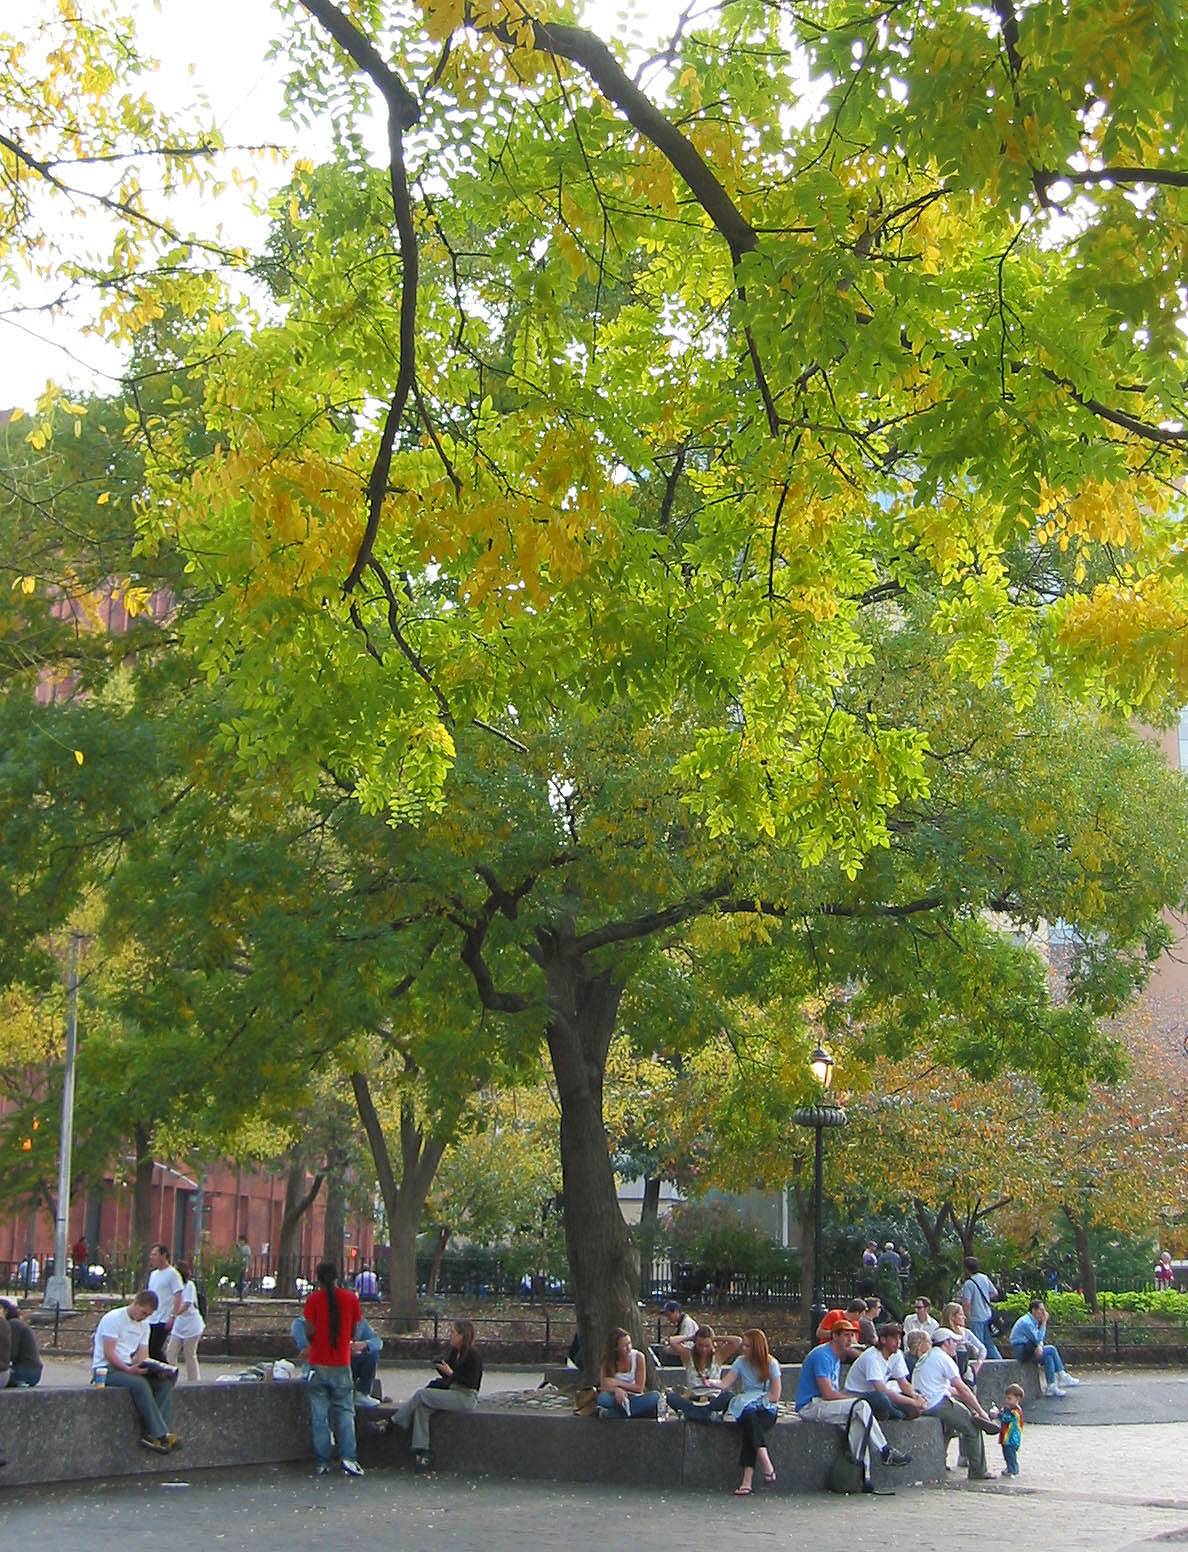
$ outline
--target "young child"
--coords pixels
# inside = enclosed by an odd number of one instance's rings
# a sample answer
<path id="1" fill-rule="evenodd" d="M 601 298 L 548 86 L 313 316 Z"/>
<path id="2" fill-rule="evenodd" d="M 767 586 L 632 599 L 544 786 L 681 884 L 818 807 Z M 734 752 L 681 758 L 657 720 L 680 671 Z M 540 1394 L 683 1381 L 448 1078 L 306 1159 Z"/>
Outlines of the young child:
<path id="1" fill-rule="evenodd" d="M 1024 1423 L 1022 1404 L 1024 1393 L 1022 1387 L 1012 1383 L 1006 1388 L 1004 1405 L 1001 1413 L 999 1433 L 999 1439 L 1005 1462 L 1007 1476 L 1019 1475 L 1018 1454 Z"/>

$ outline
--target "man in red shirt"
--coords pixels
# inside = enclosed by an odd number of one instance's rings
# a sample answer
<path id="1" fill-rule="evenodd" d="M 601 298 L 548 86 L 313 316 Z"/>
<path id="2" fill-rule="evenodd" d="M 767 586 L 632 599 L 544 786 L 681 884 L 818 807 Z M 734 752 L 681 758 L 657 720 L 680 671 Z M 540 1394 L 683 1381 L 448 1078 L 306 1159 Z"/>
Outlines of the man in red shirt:
<path id="1" fill-rule="evenodd" d="M 319 1286 L 307 1299 L 303 1311 L 309 1343 L 308 1358 L 310 1366 L 309 1394 L 313 1440 L 316 1459 L 315 1476 L 331 1472 L 333 1444 L 336 1440 L 343 1470 L 347 1475 L 360 1477 L 364 1474 L 356 1458 L 354 1390 L 351 1366 L 351 1341 L 362 1316 L 358 1295 L 337 1285 L 337 1268 L 333 1262 L 321 1262 L 315 1270 Z"/>

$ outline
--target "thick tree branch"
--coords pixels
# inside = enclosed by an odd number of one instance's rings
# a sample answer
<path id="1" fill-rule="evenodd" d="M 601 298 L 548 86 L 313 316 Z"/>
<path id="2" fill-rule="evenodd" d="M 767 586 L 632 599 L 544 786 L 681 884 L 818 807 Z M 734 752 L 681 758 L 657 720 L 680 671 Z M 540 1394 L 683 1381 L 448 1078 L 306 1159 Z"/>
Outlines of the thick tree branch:
<path id="1" fill-rule="evenodd" d="M 628 920 L 607 923 L 576 938 L 573 946 L 579 955 L 613 943 L 637 940 L 701 914 L 716 902 L 726 892 L 726 884 L 702 892 L 663 910 L 650 912 Z"/>
<path id="2" fill-rule="evenodd" d="M 1035 180 L 1044 191 L 1053 184 L 1062 182 L 1082 186 L 1091 186 L 1105 183 L 1162 185 L 1188 189 L 1188 170 L 1169 168 L 1132 167 L 1109 167 L 1079 171 L 1036 171 Z"/>
<path id="3" fill-rule="evenodd" d="M 399 242 L 402 269 L 397 354 L 397 379 L 384 420 L 379 446 L 367 485 L 368 516 L 362 540 L 344 585 L 345 593 L 354 591 L 371 559 L 387 490 L 396 434 L 414 387 L 419 252 L 404 158 L 403 134 L 420 119 L 420 107 L 415 97 L 360 30 L 331 0 L 301 0 L 302 4 L 378 89 L 387 106 L 390 192 Z"/>
<path id="4" fill-rule="evenodd" d="M 1091 397 L 1082 394 L 1071 381 L 1044 367 L 1043 375 L 1051 382 L 1065 389 L 1078 404 L 1098 417 L 1145 440 L 1161 445 L 1183 446 L 1188 444 L 1188 431 L 1183 430 L 1177 431 L 1145 422 L 1123 411 L 1114 409 Z"/>

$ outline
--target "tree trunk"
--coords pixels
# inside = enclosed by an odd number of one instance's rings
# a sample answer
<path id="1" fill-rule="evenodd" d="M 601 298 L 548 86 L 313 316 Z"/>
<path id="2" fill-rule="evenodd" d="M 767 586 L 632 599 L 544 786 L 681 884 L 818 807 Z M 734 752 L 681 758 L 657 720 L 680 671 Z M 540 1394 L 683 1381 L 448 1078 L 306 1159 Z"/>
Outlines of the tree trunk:
<path id="1" fill-rule="evenodd" d="M 645 1177 L 640 1219 L 637 1235 L 637 1243 L 641 1266 L 640 1271 L 640 1298 L 645 1300 L 651 1295 L 651 1282 L 655 1252 L 661 1184 L 661 1176 Z"/>
<path id="2" fill-rule="evenodd" d="M 801 1264 L 801 1284 L 800 1303 L 802 1334 L 809 1343 L 814 1342 L 816 1328 L 813 1316 L 813 1293 L 816 1281 L 815 1238 L 815 1204 L 813 1190 L 794 1182 L 790 1187 L 799 1225 Z"/>
<path id="3" fill-rule="evenodd" d="M 418 1125 L 411 1100 L 403 1100 L 400 1113 L 401 1179 L 397 1181 L 388 1144 L 366 1077 L 358 1072 L 350 1077 L 358 1111 L 370 1147 L 389 1226 L 388 1270 L 390 1317 L 396 1329 L 413 1327 L 417 1319 L 416 1236 L 432 1182 L 446 1144 L 425 1134 Z"/>
<path id="4" fill-rule="evenodd" d="M 439 1224 L 437 1230 L 437 1242 L 434 1249 L 427 1282 L 427 1293 L 431 1296 L 437 1293 L 444 1256 L 452 1231 L 446 1224 Z"/>
<path id="5" fill-rule="evenodd" d="M 943 1238 L 946 1221 L 952 1216 L 952 1208 L 948 1202 L 943 1203 L 934 1216 L 930 1216 L 930 1211 L 920 1198 L 915 1198 L 913 1202 L 914 1215 L 924 1237 L 933 1261 L 939 1261 L 943 1256 Z"/>
<path id="6" fill-rule="evenodd" d="M 1069 1204 L 1063 1204 L 1062 1210 L 1073 1231 L 1082 1294 L 1089 1312 L 1097 1314 L 1098 1308 L 1096 1273 L 1090 1246 L 1087 1220 L 1083 1214 L 1075 1212 Z"/>
<path id="7" fill-rule="evenodd" d="M 297 1247 L 300 1235 L 301 1219 L 314 1203 L 324 1178 L 322 1174 L 317 1174 L 310 1189 L 305 1191 L 306 1166 L 297 1158 L 292 1158 L 286 1172 L 285 1195 L 281 1224 L 277 1268 L 277 1296 L 281 1298 L 294 1297 L 296 1292 L 296 1280 L 299 1272 Z"/>
<path id="8" fill-rule="evenodd" d="M 338 1167 L 328 1168 L 324 1223 L 322 1258 L 333 1262 L 341 1274 L 345 1274 L 344 1258 L 346 1215 L 346 1181 L 342 1170 Z"/>
<path id="9" fill-rule="evenodd" d="M 133 1202 L 132 1248 L 131 1260 L 136 1273 L 137 1286 L 142 1287 L 147 1279 L 149 1246 L 157 1239 L 153 1217 L 153 1184 L 154 1162 L 150 1147 L 150 1134 L 148 1128 L 138 1124 L 134 1129 L 135 1167 Z"/>
<path id="10" fill-rule="evenodd" d="M 623 989 L 605 972 L 591 974 L 571 935 L 540 929 L 534 955 L 545 974 L 550 998 L 546 1034 L 561 1110 L 560 1134 L 566 1247 L 586 1375 L 594 1379 L 611 1330 L 620 1327 L 630 1332 L 635 1347 L 644 1346 L 638 1307 L 639 1263 L 636 1247 L 620 1210 L 603 1118 L 603 1085 L 607 1055 Z"/>

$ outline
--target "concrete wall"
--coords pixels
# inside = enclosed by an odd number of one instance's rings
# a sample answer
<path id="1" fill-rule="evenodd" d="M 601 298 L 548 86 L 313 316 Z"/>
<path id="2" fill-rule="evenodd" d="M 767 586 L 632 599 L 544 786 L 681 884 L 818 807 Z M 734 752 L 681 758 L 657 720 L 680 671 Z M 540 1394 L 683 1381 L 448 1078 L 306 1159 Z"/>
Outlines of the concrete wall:
<path id="1" fill-rule="evenodd" d="M 93 1386 L 76 1390 L 57 1388 L 0 1392 L 0 1446 L 9 1463 L 0 1474 L 0 1487 L 144 1475 L 172 1478 L 206 1467 L 313 1461 L 305 1387 L 263 1383 L 183 1386 L 176 1392 L 173 1424 L 183 1443 L 175 1454 L 161 1457 L 138 1446 L 139 1420 L 126 1393 Z M 437 1470 L 456 1475 L 617 1484 L 720 1491 L 737 1484 L 739 1438 L 730 1426 L 641 1421 L 604 1423 L 563 1412 L 521 1411 L 490 1407 L 468 1414 L 439 1414 L 431 1425 Z M 778 1492 L 820 1491 L 839 1448 L 839 1429 L 791 1420 L 773 1428 L 768 1443 L 779 1477 Z M 914 1456 L 909 1468 L 875 1468 L 888 1485 L 902 1487 L 944 1480 L 944 1452 L 938 1423 L 888 1424 L 888 1438 Z M 411 1464 L 407 1434 L 372 1431 L 360 1413 L 359 1454 L 365 1466 L 407 1469 Z"/>

